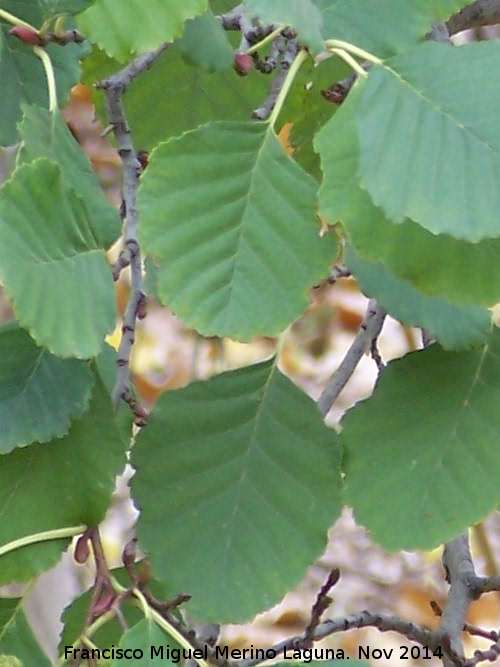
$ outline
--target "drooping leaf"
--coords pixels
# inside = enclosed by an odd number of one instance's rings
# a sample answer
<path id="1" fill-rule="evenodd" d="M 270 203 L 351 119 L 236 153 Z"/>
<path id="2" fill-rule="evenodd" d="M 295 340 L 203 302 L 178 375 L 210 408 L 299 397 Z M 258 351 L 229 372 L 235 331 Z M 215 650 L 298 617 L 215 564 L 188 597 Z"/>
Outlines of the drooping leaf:
<path id="1" fill-rule="evenodd" d="M 190 612 L 199 619 L 225 621 L 249 618 L 258 611 L 277 602 L 287 590 L 298 582 L 306 567 L 323 549 L 327 529 L 338 516 L 341 481 L 339 472 L 340 452 L 336 434 L 325 426 L 315 404 L 274 367 L 273 360 L 215 377 L 163 395 L 151 415 L 147 428 L 140 433 L 133 451 L 133 464 L 137 471 L 132 483 L 133 495 L 141 512 L 138 531 L 141 546 L 148 551 L 157 575 L 165 577 L 175 590 L 187 590 L 191 593 Z"/>
<path id="2" fill-rule="evenodd" d="M 315 181 L 286 155 L 272 131 L 265 124 L 221 123 L 207 125 L 161 145 L 151 156 L 149 167 L 141 179 L 138 204 L 141 214 L 141 238 L 145 251 L 155 257 L 159 266 L 159 293 L 165 303 L 188 325 L 207 335 L 229 336 L 242 341 L 258 335 L 277 335 L 306 308 L 308 300 L 308 289 L 326 274 L 336 254 L 336 242 L 333 234 L 321 239 L 315 213 Z"/>
<path id="3" fill-rule="evenodd" d="M 357 117 L 360 145 L 360 175 L 375 204 L 383 208 L 389 218 L 397 222 L 410 218 L 434 234 L 446 233 L 456 238 L 476 242 L 482 239 L 500 236 L 500 139 L 491 120 L 500 105 L 500 92 L 491 77 L 491 69 L 500 66 L 500 53 L 495 43 L 483 42 L 455 48 L 436 43 L 428 43 L 373 68 L 360 100 Z"/>
<path id="4" fill-rule="evenodd" d="M 78 24 L 81 30 L 92 43 L 97 44 L 111 56 L 123 62 L 129 59 L 132 55 L 155 49 L 165 42 L 169 42 L 182 35 L 185 21 L 203 13 L 207 8 L 207 0 L 150 0 L 146 4 L 141 0 L 129 0 L 126 5 L 110 0 L 94 0 L 93 5 L 78 17 Z"/>
<path id="5" fill-rule="evenodd" d="M 92 221 L 95 235 L 100 245 L 107 249 L 117 240 L 121 230 L 121 222 L 118 212 L 107 200 L 87 158 L 69 131 L 59 112 L 53 112 L 34 106 L 25 106 L 23 119 L 19 127 L 19 132 L 24 144 L 18 155 L 18 163 L 30 162 L 40 157 L 46 157 L 58 164 L 63 179 L 72 190 L 84 201 Z"/>
<path id="6" fill-rule="evenodd" d="M 58 356 L 87 358 L 96 355 L 104 343 L 104 336 L 115 327 L 115 296 L 110 270 L 106 260 L 103 241 L 109 241 L 108 231 L 101 232 L 98 221 L 89 218 L 89 211 L 84 203 L 66 184 L 58 167 L 47 159 L 40 159 L 17 169 L 9 182 L 5 184 L 0 196 L 0 232 L 3 242 L 0 246 L 0 280 L 14 303 L 14 307 L 21 325 L 28 329 L 37 342 Z"/>
<path id="7" fill-rule="evenodd" d="M 100 381 L 97 377 L 89 411 L 73 423 L 67 436 L 47 444 L 33 444 L 0 457 L 0 546 L 33 533 L 83 524 L 96 525 L 102 518 L 110 502 L 116 475 L 122 472 L 126 462 L 125 449 L 116 425 L 110 400 Z M 66 539 L 30 545 L 0 557 L 0 583 L 7 583 L 13 580 L 27 580 L 55 563 L 67 543 Z"/>
<path id="8" fill-rule="evenodd" d="M 271 82 L 268 76 L 252 70 L 246 78 L 240 78 L 232 68 L 212 73 L 188 63 L 177 42 L 162 54 L 145 76 L 136 78 L 129 87 L 123 101 L 128 121 L 132 129 L 135 147 L 150 150 L 160 142 L 213 120 L 226 120 L 241 121 L 249 119 L 253 110 L 261 105 L 267 94 Z M 84 61 L 84 81 L 89 85 L 119 69 L 119 63 L 110 59 L 102 52 L 94 50 L 92 56 Z M 102 92 L 96 92 L 93 99 L 101 116 L 105 119 L 104 100 Z M 144 117 L 147 109 L 147 121 Z"/>
<path id="9" fill-rule="evenodd" d="M 453 538 L 481 519 L 497 506 L 500 496 L 500 462 L 497 455 L 497 445 L 500 432 L 500 414 L 497 407 L 500 397 L 500 331 L 496 328 L 482 349 L 463 352 L 445 352 L 437 345 L 392 362 L 382 375 L 372 398 L 356 406 L 344 417 L 342 437 L 345 446 L 346 502 L 353 507 L 357 520 L 370 529 L 372 537 L 389 550 L 422 548 L 428 549 Z"/>
<path id="10" fill-rule="evenodd" d="M 9 324 L 0 329 L 0 422 L 2 426 L 0 437 L 0 453 L 5 454 L 15 448 L 27 445 L 35 441 L 44 442 L 60 437 L 67 433 L 72 420 L 82 415 L 88 406 L 93 382 L 92 373 L 85 362 L 74 359 L 61 359 L 50 354 L 46 349 L 38 347 L 25 330 Z"/>
<path id="11" fill-rule="evenodd" d="M 49 660 L 37 641 L 27 620 L 24 609 L 24 602 L 22 598 L 2 598 L 0 602 L 0 655 L 13 656 L 19 660 L 19 665 L 37 665 L 37 667 L 50 667 Z"/>
<path id="12" fill-rule="evenodd" d="M 209 11 L 186 22 L 184 33 L 178 43 L 181 50 L 191 63 L 201 66 L 210 72 L 226 69 L 231 66 L 233 59 L 233 50 L 226 33 L 212 12 Z"/>
<path id="13" fill-rule="evenodd" d="M 4 82 L 0 99 L 0 145 L 12 145 L 18 141 L 17 125 L 22 115 L 21 104 L 32 104 L 48 108 L 48 92 L 46 76 L 40 59 L 35 55 L 31 46 L 25 44 L 15 37 L 9 34 L 10 24 L 0 23 L 1 36 L 0 41 L 0 80 Z M 87 53 L 88 45 L 71 43 L 63 48 L 57 45 L 49 45 L 46 50 L 51 60 L 54 70 L 59 105 L 63 106 L 68 98 L 71 87 L 78 82 L 80 71 L 79 61 Z M 0 7 L 16 15 L 39 29 L 47 16 L 42 9 L 43 0 L 25 0 L 21 3 L 4 0 L 0 0 Z"/>
<path id="14" fill-rule="evenodd" d="M 379 262 L 368 262 L 360 258 L 351 247 L 347 247 L 345 257 L 347 265 L 355 277 L 361 289 L 367 296 L 376 298 L 379 302 L 391 315 L 407 325 L 424 328 L 435 337 L 445 349 L 458 349 L 482 343 L 488 336 L 491 326 L 491 315 L 487 309 L 472 305 L 455 305 L 442 298 L 425 296 L 408 282 L 396 277 L 389 269 Z"/>
<path id="15" fill-rule="evenodd" d="M 324 41 L 321 34 L 322 22 L 322 17 L 321 13 L 312 0 L 275 0 L 271 3 L 267 0 L 245 0 L 244 5 L 248 14 L 252 16 L 257 16 L 262 24 L 281 24 L 292 27 L 296 33 L 300 43 L 309 48 L 314 55 L 324 50 Z"/>
<path id="16" fill-rule="evenodd" d="M 368 260 L 382 262 L 399 277 L 410 281 L 418 289 L 428 295 L 441 296 L 455 303 L 473 303 L 489 306 L 500 300 L 500 240 L 484 240 L 474 245 L 445 235 L 435 236 L 410 220 L 396 225 L 387 221 L 383 212 L 375 206 L 366 192 L 359 186 L 358 171 L 359 147 L 354 121 L 364 82 L 358 82 L 335 115 L 318 134 L 315 141 L 315 148 L 321 156 L 321 161 L 324 177 L 319 192 L 319 203 L 321 216 L 332 224 L 340 220 L 344 223 L 352 243 L 358 253 Z M 464 279 L 464 267 L 467 267 L 467 279 Z"/>

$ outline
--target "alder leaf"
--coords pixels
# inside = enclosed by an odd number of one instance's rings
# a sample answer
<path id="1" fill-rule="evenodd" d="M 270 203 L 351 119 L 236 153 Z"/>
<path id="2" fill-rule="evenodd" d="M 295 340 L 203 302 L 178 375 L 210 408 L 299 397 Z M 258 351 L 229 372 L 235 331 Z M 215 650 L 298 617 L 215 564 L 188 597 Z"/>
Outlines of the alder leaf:
<path id="1" fill-rule="evenodd" d="M 184 323 L 207 336 L 227 336 L 246 342 L 256 335 L 276 336 L 302 313 L 307 305 L 309 288 L 327 274 L 337 252 L 337 241 L 332 233 L 321 239 L 316 215 L 315 181 L 286 155 L 273 132 L 265 124 L 220 122 L 209 124 L 160 145 L 152 154 L 148 168 L 141 179 L 138 202 L 141 219 L 141 242 L 146 253 L 155 257 L 159 270 L 159 295 Z"/>
<path id="2" fill-rule="evenodd" d="M 340 513 L 340 451 L 337 435 L 325 426 L 317 406 L 276 369 L 272 360 L 212 378 L 163 395 L 152 412 L 146 429 L 140 432 L 133 450 L 132 462 L 137 471 L 132 482 L 132 492 L 141 513 L 138 525 L 139 544 L 148 552 L 157 576 L 164 578 L 174 590 L 191 592 L 190 611 L 196 618 L 221 622 L 242 620 L 275 603 L 302 577 L 308 564 L 314 561 L 324 548 L 327 530 Z"/>

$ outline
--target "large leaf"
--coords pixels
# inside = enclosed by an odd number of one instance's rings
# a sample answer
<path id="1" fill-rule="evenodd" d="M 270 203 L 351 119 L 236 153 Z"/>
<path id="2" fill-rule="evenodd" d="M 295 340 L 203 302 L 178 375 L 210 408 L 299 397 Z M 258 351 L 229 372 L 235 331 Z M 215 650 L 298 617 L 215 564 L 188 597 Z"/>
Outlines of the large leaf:
<path id="1" fill-rule="evenodd" d="M 83 11 L 89 7 L 92 4 L 94 0 L 37 0 L 37 3 L 45 17 L 51 17 L 59 15 L 73 15 Z"/>
<path id="2" fill-rule="evenodd" d="M 390 550 L 423 548 L 428 549 L 455 537 L 488 514 L 498 504 L 500 497 L 500 461 L 498 455 L 498 442 L 500 435 L 500 331 L 496 328 L 482 349 L 466 352 L 444 352 L 437 344 L 392 363 L 384 372 L 372 397 L 351 410 L 343 420 L 343 441 L 345 445 L 346 502 L 353 507 L 358 520 L 369 528 L 374 539 Z"/>
<path id="3" fill-rule="evenodd" d="M 73 424 L 68 435 L 49 444 L 33 444 L 0 457 L 0 546 L 32 533 L 83 524 L 94 525 L 101 520 L 110 502 L 116 475 L 122 472 L 126 462 L 125 449 L 114 419 L 112 403 L 100 381 L 97 377 L 89 411 Z M 67 540 L 59 540 L 55 542 L 46 542 L 22 548 L 1 557 L 0 583 L 29 579 L 55 563 Z"/>
<path id="4" fill-rule="evenodd" d="M 393 224 L 387 221 L 383 212 L 374 205 L 368 195 L 359 185 L 358 172 L 359 145 L 354 120 L 358 104 L 365 82 L 358 82 L 336 114 L 317 135 L 314 148 L 320 153 L 324 178 L 319 193 L 320 213 L 330 224 L 343 220 L 355 249 L 361 256 L 370 260 L 382 262 L 398 276 L 410 281 L 425 294 L 442 296 L 453 302 L 462 303 L 472 302 L 488 306 L 500 300 L 500 240 L 485 240 L 473 245 L 446 235 L 435 236 L 410 220 L 400 224 Z M 467 267 L 467 279 L 464 279 L 464 267 Z"/>
<path id="5" fill-rule="evenodd" d="M 202 15 L 186 21 L 184 33 L 178 44 L 183 53 L 193 64 L 202 66 L 210 72 L 229 68 L 233 61 L 233 50 L 226 32 L 212 12 L 209 11 Z"/>
<path id="6" fill-rule="evenodd" d="M 105 335 L 113 329 L 115 322 L 115 297 L 113 284 L 102 241 L 110 238 L 100 239 L 99 222 L 91 219 L 85 203 L 69 190 L 58 167 L 47 159 L 40 159 L 29 165 L 24 165 L 17 169 L 11 179 L 3 188 L 0 198 L 0 232 L 3 242 L 0 246 L 0 279 L 14 303 L 14 307 L 22 325 L 28 329 L 37 342 L 59 356 L 90 357 L 95 355 L 103 345 Z"/>
<path id="7" fill-rule="evenodd" d="M 138 148 L 151 149 L 160 142 L 213 120 L 247 120 L 254 109 L 260 106 L 268 93 L 270 78 L 254 70 L 245 78 L 239 77 L 233 69 L 212 73 L 188 63 L 181 49 L 182 44 L 174 44 L 161 55 L 145 76 L 137 77 L 128 88 L 123 100 L 127 118 L 133 132 L 134 143 Z M 118 63 L 106 57 L 105 53 L 94 50 L 92 56 L 84 61 L 84 80 L 90 85 L 120 68 Z M 94 100 L 101 117 L 105 117 L 103 93 L 99 92 L 94 95 Z"/>
<path id="8" fill-rule="evenodd" d="M 208 336 L 215 335 L 247 340 L 257 335 L 276 335 L 301 314 L 308 302 L 308 289 L 326 274 L 335 257 L 336 243 L 333 234 L 321 239 L 315 213 L 315 181 L 286 155 L 273 132 L 265 124 L 221 123 L 207 125 L 163 144 L 153 152 L 148 169 L 142 177 L 138 201 L 141 214 L 141 240 L 147 253 L 154 255 L 159 264 L 159 292 L 164 302 L 189 326 Z"/>
<path id="9" fill-rule="evenodd" d="M 442 1 L 432 2 L 428 0 L 414 0 L 407 2 L 399 0 L 313 0 L 323 17 L 323 36 L 328 39 L 334 38 L 346 41 L 363 48 L 382 58 L 402 52 L 421 41 L 429 31 L 435 19 L 448 13 L 442 9 Z M 451 6 L 450 1 L 446 0 L 446 5 Z"/>
<path id="10" fill-rule="evenodd" d="M 491 122 L 500 104 L 500 92 L 490 74 L 492 68 L 500 67 L 500 51 L 496 43 L 482 42 L 453 49 L 444 44 L 428 43 L 408 53 L 391 59 L 371 70 L 358 108 L 358 124 L 360 143 L 360 176 L 375 203 L 383 208 L 389 218 L 397 222 L 410 218 L 435 234 L 447 233 L 456 238 L 476 242 L 482 239 L 500 236 L 500 136 Z"/>
<path id="11" fill-rule="evenodd" d="M 0 99 L 0 145 L 11 145 L 19 140 L 16 126 L 22 115 L 21 106 L 24 103 L 48 107 L 48 95 L 47 82 L 43 66 L 39 58 L 35 55 L 31 46 L 25 44 L 15 37 L 9 34 L 10 24 L 1 23 L 0 28 L 0 80 L 4 82 Z M 78 82 L 80 70 L 79 61 L 87 51 L 87 46 L 72 43 L 63 48 L 57 45 L 48 45 L 47 50 L 54 68 L 59 106 L 63 106 L 68 98 L 71 87 Z M 25 0 L 21 3 L 16 1 L 0 0 L 0 7 L 18 16 L 24 20 L 39 28 L 47 14 L 45 4 L 39 0 Z"/>
<path id="12" fill-rule="evenodd" d="M 130 0 L 124 5 L 113 0 L 95 0 L 91 7 L 78 17 L 78 24 L 82 31 L 91 42 L 97 44 L 111 56 L 125 62 L 134 54 L 151 50 L 182 35 L 185 20 L 203 13 L 207 8 L 207 0 L 149 0 L 145 3 L 141 0 Z"/>
<path id="13" fill-rule="evenodd" d="M 73 359 L 64 360 L 54 356 L 45 349 L 38 347 L 25 331 L 15 326 L 7 325 L 0 330 L 0 422 L 2 426 L 0 437 L 0 453 L 4 454 L 19 446 L 24 446 L 35 441 L 44 442 L 62 436 L 68 432 L 71 421 L 80 416 L 87 409 L 93 384 L 93 376 L 86 362 Z"/>
<path id="14" fill-rule="evenodd" d="M 104 248 L 109 248 L 120 235 L 121 223 L 118 211 L 108 202 L 90 165 L 89 161 L 69 131 L 59 112 L 52 112 L 35 106 L 25 106 L 23 121 L 19 127 L 19 132 L 24 144 L 18 155 L 18 163 L 29 162 L 39 157 L 47 157 L 58 164 L 63 179 L 85 203 L 89 216 L 92 221 L 94 234 L 99 244 Z"/>
<path id="15" fill-rule="evenodd" d="M 488 336 L 491 326 L 491 314 L 487 309 L 472 305 L 459 305 L 453 304 L 442 298 L 430 297 L 422 294 L 408 282 L 396 277 L 389 269 L 379 262 L 365 262 L 349 246 L 346 251 L 346 263 L 354 275 L 362 291 L 368 296 L 376 298 L 388 313 L 407 325 L 422 327 L 438 339 L 445 349 L 459 349 L 484 342 Z"/>
<path id="16" fill-rule="evenodd" d="M 0 600 L 0 656 L 12 656 L 18 659 L 23 666 L 35 665 L 39 667 L 50 667 L 50 662 L 37 641 L 27 620 L 24 609 L 24 602 L 22 598 L 6 598 Z"/>
<path id="17" fill-rule="evenodd" d="M 324 42 L 321 34 L 322 22 L 322 15 L 312 0 L 275 0 L 271 2 L 267 0 L 245 0 L 244 5 L 248 14 L 252 16 L 258 16 L 262 24 L 282 24 L 286 26 L 290 26 L 296 31 L 299 41 L 314 53 L 324 51 Z"/>
<path id="18" fill-rule="evenodd" d="M 283 594 L 299 581 L 307 565 L 317 557 L 324 546 L 326 532 L 338 515 L 341 481 L 339 469 L 340 451 L 336 434 L 325 427 L 316 405 L 269 362 L 222 374 L 208 381 L 195 383 L 184 389 L 164 394 L 157 403 L 146 428 L 139 435 L 133 451 L 133 463 L 137 471 L 132 483 L 133 495 L 141 511 L 138 528 L 141 546 L 148 551 L 157 575 L 164 577 L 175 590 L 188 590 L 193 596 L 189 610 L 195 617 L 220 621 L 244 619 L 277 602 Z"/>

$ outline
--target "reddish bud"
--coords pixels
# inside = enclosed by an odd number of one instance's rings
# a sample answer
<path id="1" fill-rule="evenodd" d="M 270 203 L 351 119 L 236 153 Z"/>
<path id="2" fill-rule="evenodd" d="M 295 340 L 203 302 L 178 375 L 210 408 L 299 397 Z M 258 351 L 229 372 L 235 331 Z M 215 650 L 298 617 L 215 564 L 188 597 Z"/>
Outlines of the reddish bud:
<path id="1" fill-rule="evenodd" d="M 30 28 L 25 26 L 20 25 L 12 28 L 8 33 L 16 37 L 26 44 L 34 46 L 42 46 L 44 42 L 36 31 Z"/>
<path id="2" fill-rule="evenodd" d="M 75 561 L 79 564 L 84 564 L 87 560 L 90 554 L 88 542 L 88 536 L 86 532 L 78 538 L 74 551 L 74 557 Z"/>
<path id="3" fill-rule="evenodd" d="M 253 61 L 252 56 L 246 53 L 238 53 L 234 55 L 233 66 L 238 75 L 243 76 L 247 76 L 253 66 Z"/>

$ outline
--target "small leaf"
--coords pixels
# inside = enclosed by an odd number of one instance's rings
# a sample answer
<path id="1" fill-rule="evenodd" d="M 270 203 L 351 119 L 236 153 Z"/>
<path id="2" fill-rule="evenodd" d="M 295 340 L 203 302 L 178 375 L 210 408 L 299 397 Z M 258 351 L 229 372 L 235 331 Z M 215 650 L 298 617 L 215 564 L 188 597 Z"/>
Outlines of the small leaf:
<path id="1" fill-rule="evenodd" d="M 172 41 L 182 35 L 185 20 L 203 13 L 207 8 L 207 0 L 148 0 L 147 4 L 140 0 L 130 0 L 124 5 L 113 0 L 94 0 L 93 5 L 78 17 L 78 26 L 91 42 L 97 44 L 111 56 L 123 62 L 135 54 L 155 49 L 163 43 Z"/>
<path id="2" fill-rule="evenodd" d="M 24 609 L 24 602 L 22 598 L 1 598 L 0 603 L 0 655 L 13 656 L 18 660 L 19 667 L 27 667 L 32 664 L 41 667 L 50 667 L 50 662 L 35 637 L 26 616 Z M 12 662 L 11 666 L 15 667 L 16 663 Z"/>
<path id="3" fill-rule="evenodd" d="M 37 342 L 58 356 L 87 358 L 96 355 L 104 343 L 104 336 L 115 327 L 115 294 L 111 275 L 102 242 L 110 237 L 100 238 L 99 224 L 92 220 L 84 203 L 64 182 L 60 169 L 53 163 L 45 159 L 40 159 L 31 164 L 21 166 L 4 186 L 0 195 L 0 232 L 3 242 L 0 246 L 0 279 L 14 303 L 14 307 L 22 326 L 28 329 Z"/>
<path id="4" fill-rule="evenodd" d="M 248 14 L 252 16 L 258 16 L 262 24 L 279 24 L 292 27 L 297 34 L 298 39 L 302 45 L 307 46 L 314 55 L 324 50 L 324 41 L 321 34 L 322 22 L 322 14 L 311 0 L 275 0 L 271 2 L 267 0 L 245 0 L 244 5 Z"/>
<path id="5" fill-rule="evenodd" d="M 174 590 L 188 590 L 193 596 L 188 608 L 195 617 L 222 622 L 246 619 L 278 601 L 282 595 L 299 581 L 307 567 L 323 550 L 327 530 L 340 512 L 340 451 L 336 434 L 325 426 L 316 405 L 275 368 L 272 360 L 215 377 L 163 395 L 151 415 L 147 428 L 139 433 L 133 452 L 133 464 L 137 471 L 132 483 L 133 495 L 141 511 L 138 528 L 140 544 L 150 555 L 156 574 L 166 578 Z"/>
<path id="6" fill-rule="evenodd" d="M 98 377 L 96 383 L 89 411 L 73 423 L 68 435 L 49 444 L 33 444 L 0 457 L 0 515 L 9 519 L 0 521 L 0 546 L 33 533 L 82 524 L 96 525 L 102 518 L 110 502 L 116 475 L 121 473 L 126 463 L 125 448 L 116 426 L 112 404 Z M 67 544 L 67 539 L 26 546 L 1 557 L 0 584 L 14 580 L 25 581 L 53 565 Z"/>
<path id="7" fill-rule="evenodd" d="M 437 345 L 392 362 L 382 375 L 373 396 L 349 411 L 343 421 L 342 438 L 345 446 L 346 502 L 353 507 L 357 520 L 369 529 L 373 538 L 389 550 L 410 549 L 429 549 L 454 538 L 482 519 L 498 505 L 500 493 L 500 463 L 497 446 L 500 435 L 500 332 L 496 327 L 482 349 L 463 352 L 445 352 Z"/>
<path id="8" fill-rule="evenodd" d="M 179 47 L 189 61 L 204 68 L 210 72 L 226 69 L 231 66 L 233 55 L 233 50 L 226 33 L 213 13 L 209 11 L 185 22 L 184 34 L 178 42 Z"/>
<path id="9" fill-rule="evenodd" d="M 0 329 L 0 422 L 2 426 L 2 432 L 0 436 L 0 454 L 7 453 L 16 447 L 22 447 L 35 441 L 44 442 L 62 436 L 68 432 L 71 421 L 82 415 L 88 406 L 93 383 L 93 375 L 85 362 L 74 359 L 61 359 L 50 354 L 46 349 L 38 347 L 25 331 L 12 325 L 6 325 Z"/>
<path id="10" fill-rule="evenodd" d="M 491 69 L 500 66 L 500 54 L 497 44 L 488 42 L 470 44 L 460 48 L 430 42 L 372 68 L 358 108 L 358 125 L 360 145 L 360 176 L 375 204 L 383 208 L 389 218 L 397 222 L 410 218 L 434 234 L 448 234 L 456 238 L 473 242 L 500 236 L 500 139 L 490 121 L 500 106 L 500 92 L 491 76 Z"/>
<path id="11" fill-rule="evenodd" d="M 138 203 L 142 217 L 141 240 L 146 252 L 154 256 L 159 266 L 159 293 L 164 302 L 189 326 L 208 336 L 215 335 L 247 340 L 258 335 L 276 335 L 302 313 L 308 302 L 308 289 L 325 275 L 335 258 L 337 246 L 333 233 L 320 239 L 315 207 L 315 181 L 286 155 L 273 132 L 263 124 L 221 122 L 207 125 L 161 145 L 152 153 L 149 167 L 141 179 Z"/>
<path id="12" fill-rule="evenodd" d="M 372 263 L 362 260 L 351 247 L 347 247 L 345 257 L 346 263 L 356 279 L 361 289 L 367 296 L 376 298 L 383 307 L 394 317 L 409 326 L 417 326 L 423 328 L 435 337 L 445 349 L 458 349 L 484 343 L 491 329 L 491 314 L 487 309 L 472 305 L 454 305 L 442 298 L 424 296 L 408 282 L 396 277 L 392 272 L 379 262 Z"/>

